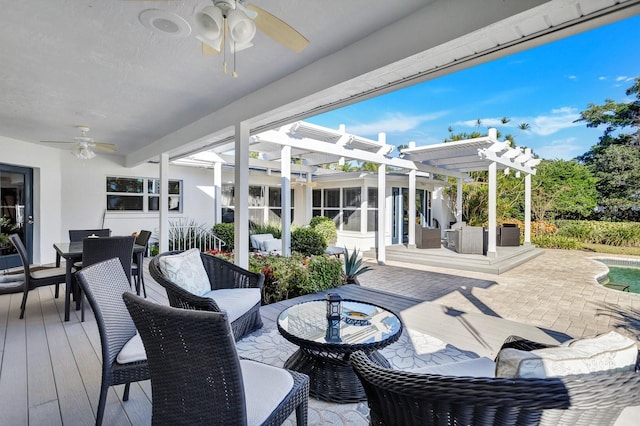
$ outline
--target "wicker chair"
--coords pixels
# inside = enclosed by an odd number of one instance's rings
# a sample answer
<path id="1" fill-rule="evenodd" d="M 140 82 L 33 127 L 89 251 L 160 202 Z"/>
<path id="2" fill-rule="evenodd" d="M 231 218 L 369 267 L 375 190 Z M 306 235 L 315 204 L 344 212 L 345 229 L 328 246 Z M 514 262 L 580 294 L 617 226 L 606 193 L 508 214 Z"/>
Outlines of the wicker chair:
<path id="1" fill-rule="evenodd" d="M 635 372 L 595 374 L 541 379 L 521 379 L 458 377 L 415 373 L 384 368 L 374 364 L 363 352 L 357 352 L 350 357 L 353 368 L 362 381 L 368 401 L 372 425 L 517 425 L 612 425 L 625 407 L 640 404 L 640 374 L 637 363 Z M 524 350 L 540 349 L 548 346 L 516 337 L 508 338 L 503 346 Z"/>
<path id="2" fill-rule="evenodd" d="M 83 239 L 83 250 L 82 268 L 113 258 L 118 258 L 124 270 L 128 280 L 131 282 L 131 269 L 133 252 L 134 236 L 116 236 L 114 237 L 92 238 L 87 237 Z M 81 313 L 81 321 L 84 321 L 84 304 L 82 304 L 82 292 L 80 292 L 82 310 Z"/>
<path id="3" fill-rule="evenodd" d="M 31 267 L 29 261 L 26 249 L 20 237 L 16 234 L 12 234 L 9 238 L 16 249 L 21 259 L 23 266 L 24 277 L 23 281 L 23 296 L 20 309 L 20 319 L 23 319 L 25 311 L 28 294 L 30 290 L 39 287 L 51 285 L 55 285 L 55 297 L 59 297 L 59 285 L 65 282 L 66 272 L 66 268 L 54 267 Z"/>
<path id="4" fill-rule="evenodd" d="M 248 425 L 281 425 L 295 409 L 297 424 L 307 425 L 309 380 L 306 375 L 249 360 L 239 360 L 231 329 L 225 313 L 178 309 L 153 303 L 131 293 L 124 293 L 123 299 L 139 331 L 147 353 L 151 376 L 152 398 L 152 425 Z"/>
<path id="5" fill-rule="evenodd" d="M 261 289 L 264 281 L 264 275 L 251 272 L 227 261 L 201 252 L 201 258 L 209 279 L 211 290 L 242 288 L 257 288 Z M 164 256 L 178 254 L 182 251 L 173 251 L 160 254 L 154 257 L 149 264 L 150 275 L 165 288 L 171 307 L 218 312 L 222 311 L 214 299 L 195 295 L 187 291 L 167 278 L 159 267 L 159 261 Z M 260 314 L 260 301 L 249 310 L 231 323 L 236 342 L 248 334 L 262 327 L 263 323 Z"/>
<path id="6" fill-rule="evenodd" d="M 140 289 L 141 287 L 145 298 L 146 296 L 146 289 L 144 281 L 143 266 L 142 264 L 138 265 L 138 260 L 139 258 L 137 254 L 134 254 L 133 259 L 132 267 L 131 271 L 133 276 L 135 280 L 136 290 L 136 294 L 140 295 Z M 144 258 L 146 255 L 148 245 L 152 232 L 145 230 L 141 230 L 135 238 L 135 244 L 145 247 L 144 251 L 140 258 Z"/>
<path id="7" fill-rule="evenodd" d="M 146 359 L 140 359 L 140 345 L 137 349 L 135 344 L 136 328 L 122 300 L 122 294 L 130 291 L 130 283 L 119 259 L 114 258 L 86 267 L 76 273 L 76 277 L 85 294 L 94 313 L 100 336 L 102 352 L 102 378 L 98 408 L 96 415 L 96 425 L 100 425 L 103 418 L 108 390 L 111 385 L 125 384 L 123 401 L 128 401 L 130 382 L 146 380 L 150 378 L 148 365 Z M 123 351 L 124 345 L 131 341 L 133 348 L 133 358 L 132 362 L 121 363 L 117 361 L 119 354 L 121 358 L 129 349 L 130 345 Z"/>

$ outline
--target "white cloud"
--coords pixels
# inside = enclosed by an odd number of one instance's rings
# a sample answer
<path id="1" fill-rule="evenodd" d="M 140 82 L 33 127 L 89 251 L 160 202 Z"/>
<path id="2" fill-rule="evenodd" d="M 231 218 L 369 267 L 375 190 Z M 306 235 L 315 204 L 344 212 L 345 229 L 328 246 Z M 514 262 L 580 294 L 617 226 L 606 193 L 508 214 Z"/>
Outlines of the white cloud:
<path id="1" fill-rule="evenodd" d="M 561 108 L 553 109 L 550 114 L 531 117 L 510 117 L 510 121 L 506 124 L 502 123 L 502 118 L 480 118 L 480 125 L 483 129 L 488 127 L 505 128 L 517 128 L 522 123 L 527 123 L 531 126 L 528 131 L 536 135 L 545 136 L 553 134 L 563 129 L 580 126 L 584 124 L 573 122 L 581 117 L 576 108 L 566 107 Z M 454 124 L 470 127 L 477 127 L 477 120 L 465 120 Z"/>
<path id="2" fill-rule="evenodd" d="M 578 77 L 574 75 L 570 75 L 566 77 L 571 80 L 576 80 L 577 78 Z"/>
<path id="3" fill-rule="evenodd" d="M 554 140 L 549 144 L 534 149 L 534 152 L 538 157 L 551 160 L 558 159 L 568 160 L 576 157 L 584 152 L 584 148 L 577 143 L 577 139 L 574 137 L 568 137 L 570 138 Z"/>
<path id="4" fill-rule="evenodd" d="M 597 79 L 600 80 L 605 80 L 608 79 L 604 76 L 601 76 Z"/>
<path id="5" fill-rule="evenodd" d="M 615 80 L 619 82 L 629 82 L 634 80 L 634 78 L 633 77 L 623 76 L 617 76 Z"/>
<path id="6" fill-rule="evenodd" d="M 419 126 L 424 122 L 436 120 L 447 114 L 446 110 L 429 114 L 410 116 L 401 113 L 391 114 L 384 117 L 376 121 L 367 123 L 363 123 L 347 126 L 346 131 L 349 133 L 359 135 L 367 135 L 376 134 L 380 132 L 390 133 L 401 132 L 406 132 Z"/>

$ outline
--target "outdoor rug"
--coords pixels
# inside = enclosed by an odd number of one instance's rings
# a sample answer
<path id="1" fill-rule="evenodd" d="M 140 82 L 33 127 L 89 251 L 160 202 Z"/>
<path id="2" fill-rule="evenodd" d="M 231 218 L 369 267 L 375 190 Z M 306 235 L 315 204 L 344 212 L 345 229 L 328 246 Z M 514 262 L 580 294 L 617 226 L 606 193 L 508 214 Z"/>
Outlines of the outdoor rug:
<path id="1" fill-rule="evenodd" d="M 404 328 L 402 335 L 398 341 L 380 351 L 387 359 L 393 368 L 400 369 L 409 369 L 420 368 L 428 365 L 445 364 L 479 357 L 473 352 L 461 350 L 438 339 L 414 330 Z M 297 347 L 283 338 L 275 328 L 263 328 L 242 339 L 237 344 L 238 354 L 243 357 L 260 361 L 275 366 L 282 367 L 284 363 L 295 351 Z M 309 397 L 309 425 L 368 425 L 368 408 L 366 402 L 354 404 L 337 404 L 320 401 Z M 284 424 L 289 425 L 295 425 L 295 415 Z"/>

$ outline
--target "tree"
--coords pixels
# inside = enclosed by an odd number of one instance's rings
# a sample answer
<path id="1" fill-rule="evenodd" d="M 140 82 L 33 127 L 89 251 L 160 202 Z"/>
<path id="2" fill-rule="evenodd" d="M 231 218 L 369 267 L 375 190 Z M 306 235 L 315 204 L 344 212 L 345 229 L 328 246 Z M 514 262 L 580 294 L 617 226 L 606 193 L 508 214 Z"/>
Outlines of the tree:
<path id="1" fill-rule="evenodd" d="M 640 220 L 638 201 L 640 194 L 640 156 L 638 151 L 640 147 L 640 78 L 636 78 L 633 85 L 625 91 L 628 96 L 635 96 L 635 100 L 628 102 L 617 103 L 610 99 L 606 99 L 603 105 L 588 104 L 588 109 L 582 112 L 578 121 L 586 122 L 587 127 L 593 127 L 606 126 L 603 134 L 596 145 L 592 146 L 590 150 L 577 159 L 589 166 L 594 174 L 598 178 L 597 189 L 599 193 L 598 209 L 602 217 L 607 219 L 630 220 Z"/>
<path id="2" fill-rule="evenodd" d="M 575 122 L 586 122 L 587 127 L 596 128 L 602 125 L 606 126 L 603 136 L 600 137 L 598 144 L 592 146 L 590 150 L 577 159 L 587 164 L 592 164 L 597 155 L 611 145 L 640 146 L 640 78 L 636 78 L 634 84 L 626 92 L 627 96 L 635 95 L 636 100 L 626 103 L 617 103 L 610 99 L 606 99 L 604 105 L 589 104 L 586 111 L 581 112 L 580 118 Z M 631 133 L 622 133 L 625 128 L 631 128 Z"/>
<path id="3" fill-rule="evenodd" d="M 563 219 L 583 219 L 588 217 L 593 213 L 597 203 L 598 194 L 595 186 L 597 180 L 588 167 L 573 160 L 557 160 L 551 161 L 545 160 L 537 166 L 536 175 L 532 175 L 532 211 L 535 219 L 542 221 L 558 218 Z"/>
<path id="4" fill-rule="evenodd" d="M 592 167 L 598 180 L 596 187 L 601 196 L 600 203 L 600 212 L 603 218 L 609 219 L 640 221 L 640 153 L 636 146 L 620 145 L 611 145 L 597 153 L 592 163 Z"/>

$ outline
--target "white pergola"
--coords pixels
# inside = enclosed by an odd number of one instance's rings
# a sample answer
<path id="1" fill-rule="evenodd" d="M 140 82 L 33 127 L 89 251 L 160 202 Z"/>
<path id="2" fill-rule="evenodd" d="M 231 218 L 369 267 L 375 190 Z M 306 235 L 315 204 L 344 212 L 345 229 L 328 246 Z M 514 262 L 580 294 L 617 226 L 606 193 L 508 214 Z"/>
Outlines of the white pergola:
<path id="1" fill-rule="evenodd" d="M 489 174 L 488 248 L 487 257 L 496 257 L 496 199 L 497 169 L 504 170 L 506 174 L 513 170 L 518 174 L 525 173 L 525 245 L 530 245 L 531 224 L 531 175 L 536 173 L 535 167 L 542 161 L 532 155 L 531 148 L 511 147 L 510 141 L 497 141 L 497 129 L 490 128 L 487 136 L 471 139 L 419 147 L 410 147 L 401 151 L 405 159 L 439 170 L 441 174 L 450 176 L 452 172 L 461 174 L 470 172 L 487 170 Z M 463 177 L 457 177 L 456 219 L 459 223 L 462 219 L 462 191 Z"/>
<path id="2" fill-rule="evenodd" d="M 530 175 L 535 173 L 535 166 L 541 161 L 533 157 L 529 149 L 511 148 L 508 141 L 498 142 L 496 129 L 489 129 L 488 136 L 474 139 L 403 149 L 401 158 L 389 156 L 395 147 L 386 143 L 385 133 L 380 133 L 377 141 L 346 133 L 343 126 L 337 130 L 302 122 L 297 122 L 275 130 L 271 130 L 246 138 L 249 143 L 245 149 L 259 153 L 259 158 L 238 155 L 236 141 L 222 141 L 209 151 L 197 153 L 181 159 L 177 163 L 205 166 L 212 166 L 214 170 L 214 194 L 216 223 L 221 216 L 221 168 L 224 163 L 235 164 L 236 183 L 245 181 L 248 188 L 248 172 L 250 168 L 261 168 L 267 170 L 279 170 L 281 177 L 281 204 L 283 211 L 288 211 L 291 205 L 290 194 L 292 172 L 306 177 L 309 184 L 318 165 L 356 160 L 378 164 L 378 199 L 385 200 L 387 167 L 406 170 L 409 176 L 409 193 L 415 193 L 417 176 L 420 172 L 456 178 L 458 183 L 457 200 L 457 220 L 461 222 L 462 202 L 462 183 L 470 171 L 489 170 L 489 239 L 488 256 L 496 256 L 496 169 L 509 169 L 525 173 L 525 244 L 530 244 Z M 235 201 L 237 262 L 241 266 L 248 264 L 248 257 L 243 260 L 243 253 L 248 253 L 248 230 L 243 224 L 249 222 L 242 217 L 248 210 L 248 197 L 236 196 Z M 378 262 L 382 264 L 386 261 L 385 236 L 386 213 L 384 207 L 379 210 L 377 228 Z M 282 218 L 282 254 L 290 255 L 290 239 L 291 217 L 283 213 Z M 416 205 L 414 197 L 409 197 L 408 217 L 415 217 Z M 415 246 L 415 227 L 408 227 L 408 243 L 410 247 Z M 307 186 L 305 197 L 307 206 L 311 206 L 311 186 Z M 292 158 L 300 159 L 300 164 L 292 164 Z"/>

